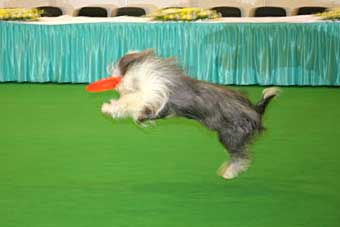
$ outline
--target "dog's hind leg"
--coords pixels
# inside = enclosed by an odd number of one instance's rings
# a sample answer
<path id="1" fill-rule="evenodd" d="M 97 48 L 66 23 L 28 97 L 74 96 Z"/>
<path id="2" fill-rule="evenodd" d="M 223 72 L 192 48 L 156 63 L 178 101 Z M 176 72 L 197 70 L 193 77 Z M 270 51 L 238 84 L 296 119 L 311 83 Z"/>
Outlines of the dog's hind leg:
<path id="1" fill-rule="evenodd" d="M 222 133 L 219 132 L 219 139 L 220 141 L 228 151 L 230 153 L 231 159 L 229 162 L 224 162 L 220 167 L 218 170 L 218 175 L 219 175 L 225 179 L 232 179 L 236 177 L 241 173 L 247 170 L 250 165 L 250 158 L 246 148 L 245 138 L 237 137 L 237 140 L 234 134 L 233 136 L 232 136 Z"/>

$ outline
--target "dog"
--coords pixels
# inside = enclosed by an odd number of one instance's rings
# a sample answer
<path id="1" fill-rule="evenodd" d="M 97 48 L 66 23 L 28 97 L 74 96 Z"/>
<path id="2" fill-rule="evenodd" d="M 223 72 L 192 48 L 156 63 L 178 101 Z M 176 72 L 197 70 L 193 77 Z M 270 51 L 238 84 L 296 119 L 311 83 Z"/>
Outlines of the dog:
<path id="1" fill-rule="evenodd" d="M 264 130 L 262 123 L 262 117 L 268 104 L 279 92 L 279 88 L 268 88 L 263 91 L 262 99 L 257 104 L 252 104 L 248 98 L 240 92 L 232 89 L 202 81 L 196 80 L 186 75 L 173 58 L 165 59 L 158 57 L 153 50 L 144 50 L 146 51 L 128 53 L 119 60 L 114 71 L 114 75 L 119 75 L 123 77 L 122 81 L 116 88 L 120 94 L 120 98 L 103 104 L 101 108 L 102 112 L 111 116 L 116 119 L 130 117 L 139 123 L 176 116 L 197 120 L 211 130 L 216 131 L 218 135 L 219 140 L 230 154 L 231 158 L 229 162 L 224 162 L 217 173 L 225 179 L 232 179 L 236 177 L 241 173 L 248 169 L 250 162 L 250 157 L 246 146 L 251 142 L 253 137 Z"/>

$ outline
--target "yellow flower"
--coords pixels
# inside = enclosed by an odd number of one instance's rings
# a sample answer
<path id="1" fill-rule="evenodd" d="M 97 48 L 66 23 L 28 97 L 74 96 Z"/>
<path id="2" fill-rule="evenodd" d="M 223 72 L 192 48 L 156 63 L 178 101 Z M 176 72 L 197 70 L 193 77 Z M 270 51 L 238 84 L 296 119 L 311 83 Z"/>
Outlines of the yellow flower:
<path id="1" fill-rule="evenodd" d="M 13 8 L 15 9 L 0 9 L 0 19 L 3 20 L 22 20 L 24 19 L 31 20 L 39 18 L 42 13 L 42 11 L 35 9 Z"/>
<path id="2" fill-rule="evenodd" d="M 181 9 L 171 8 L 169 9 L 161 10 L 154 13 L 147 15 L 149 16 L 156 20 L 158 19 L 163 20 L 177 20 L 190 21 L 200 19 L 207 19 L 220 17 L 220 15 L 216 12 L 211 10 L 207 10 L 199 8 L 183 8 Z"/>
<path id="3" fill-rule="evenodd" d="M 340 8 L 330 11 L 322 13 L 320 13 L 316 14 L 316 15 L 321 17 L 322 19 L 327 20 L 340 20 Z"/>

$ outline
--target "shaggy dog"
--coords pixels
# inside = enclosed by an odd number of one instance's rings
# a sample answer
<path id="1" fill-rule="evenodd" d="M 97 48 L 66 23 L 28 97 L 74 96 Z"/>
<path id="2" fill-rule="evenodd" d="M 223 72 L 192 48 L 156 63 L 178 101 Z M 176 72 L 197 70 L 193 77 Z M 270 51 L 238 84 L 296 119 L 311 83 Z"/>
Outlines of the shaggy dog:
<path id="1" fill-rule="evenodd" d="M 153 120 L 165 118 L 171 116 L 178 116 L 196 120 L 200 122 L 211 130 L 216 131 L 220 141 L 229 152 L 231 156 L 230 162 L 222 165 L 219 170 L 219 175 L 226 179 L 230 179 L 234 178 L 247 169 L 250 163 L 250 159 L 247 150 L 247 146 L 253 137 L 264 129 L 261 121 L 267 105 L 272 98 L 278 94 L 278 89 L 274 88 L 269 88 L 264 90 L 262 99 L 255 105 L 250 102 L 244 95 L 237 91 L 220 86 L 190 78 L 178 67 L 173 59 L 164 59 L 157 57 L 151 49 L 146 51 L 129 53 L 120 59 L 115 70 L 114 75 L 120 75 L 124 77 L 117 89 L 121 96 L 118 100 L 112 100 L 108 103 L 104 103 L 101 109 L 103 113 L 110 115 L 114 118 L 122 118 L 131 117 L 136 121 L 140 123 L 148 120 Z"/>

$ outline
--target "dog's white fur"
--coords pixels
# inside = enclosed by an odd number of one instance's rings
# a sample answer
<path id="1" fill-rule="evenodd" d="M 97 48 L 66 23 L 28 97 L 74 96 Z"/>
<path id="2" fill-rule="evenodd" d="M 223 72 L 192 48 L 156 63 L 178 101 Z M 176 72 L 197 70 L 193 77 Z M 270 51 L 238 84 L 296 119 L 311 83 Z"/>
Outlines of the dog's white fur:
<path id="1" fill-rule="evenodd" d="M 242 159 L 236 158 L 234 159 L 233 159 L 229 162 L 224 162 L 219 169 L 217 173 L 217 174 L 225 179 L 231 179 L 235 178 L 241 173 L 245 171 L 249 168 L 250 164 L 250 160 L 248 159 Z"/>
<path id="2" fill-rule="evenodd" d="M 160 75 L 160 72 L 165 73 L 160 67 L 163 65 L 155 59 L 150 61 L 146 61 L 133 67 L 125 74 L 124 78 L 117 88 L 117 90 L 122 97 L 118 100 L 113 100 L 109 103 L 104 103 L 102 106 L 102 112 L 110 115 L 114 118 L 123 118 L 131 116 L 135 121 L 139 118 L 143 110 L 146 108 L 156 111 L 155 116 L 162 109 L 168 100 L 169 94 L 169 89 L 168 89 L 170 81 L 166 79 L 166 77 Z M 117 73 L 121 74 L 118 70 Z"/>
<path id="3" fill-rule="evenodd" d="M 275 96 L 280 95 L 278 94 L 282 91 L 278 88 L 276 87 L 272 87 L 264 89 L 262 93 L 263 93 L 263 98 L 266 98 L 270 96 L 277 95 Z"/>

